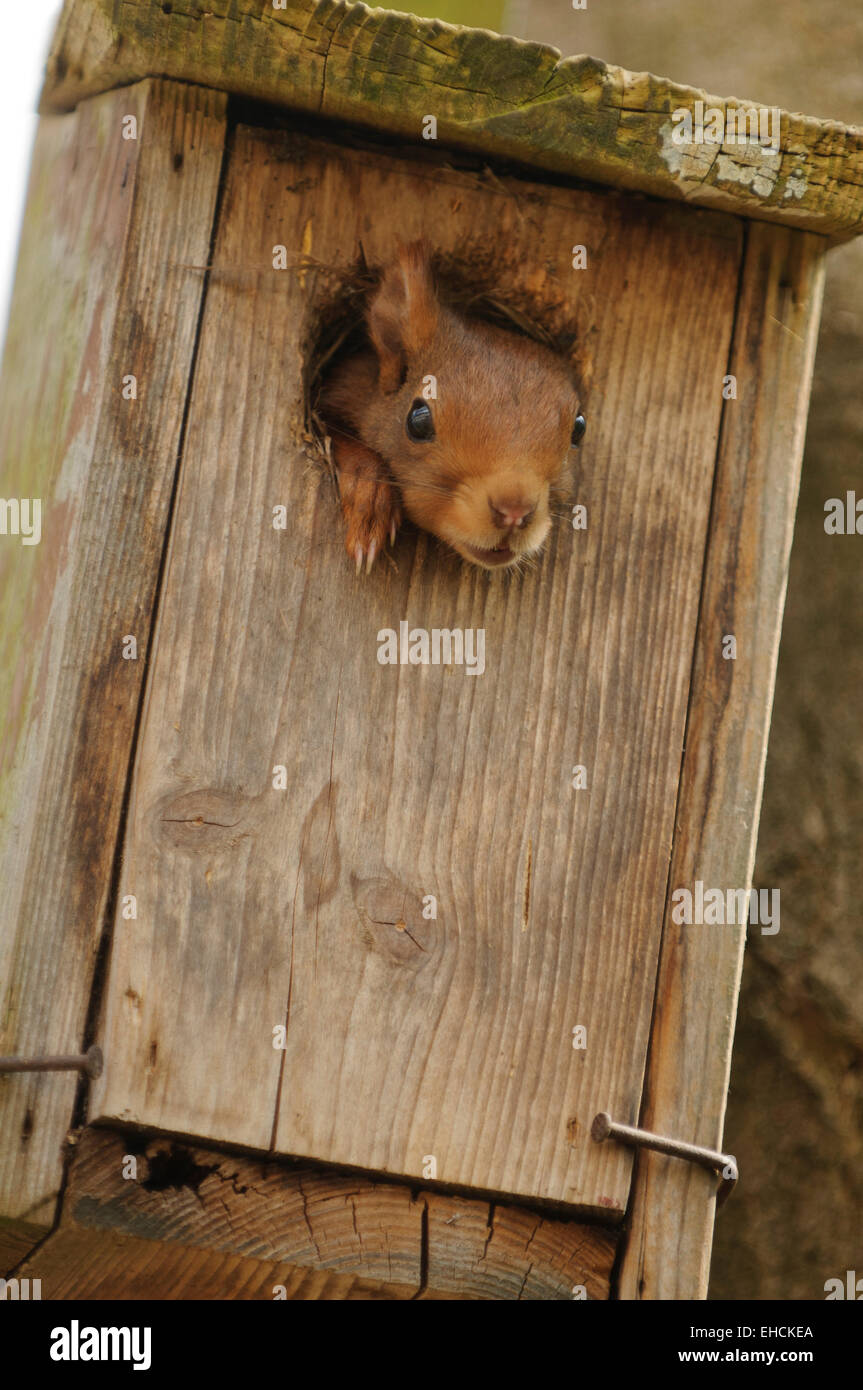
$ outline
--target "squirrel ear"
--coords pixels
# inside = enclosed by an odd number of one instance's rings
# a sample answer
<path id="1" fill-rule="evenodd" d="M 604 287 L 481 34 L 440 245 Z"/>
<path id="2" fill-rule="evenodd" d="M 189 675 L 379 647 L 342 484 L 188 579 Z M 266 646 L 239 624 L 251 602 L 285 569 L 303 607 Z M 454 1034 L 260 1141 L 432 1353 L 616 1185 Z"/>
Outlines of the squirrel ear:
<path id="1" fill-rule="evenodd" d="M 432 277 L 428 247 L 423 240 L 400 248 L 396 261 L 386 269 L 380 284 L 370 303 L 367 318 L 370 336 L 378 356 L 381 388 L 387 393 L 397 390 L 403 381 L 408 357 L 420 351 L 431 339 L 437 327 L 439 308 Z"/>

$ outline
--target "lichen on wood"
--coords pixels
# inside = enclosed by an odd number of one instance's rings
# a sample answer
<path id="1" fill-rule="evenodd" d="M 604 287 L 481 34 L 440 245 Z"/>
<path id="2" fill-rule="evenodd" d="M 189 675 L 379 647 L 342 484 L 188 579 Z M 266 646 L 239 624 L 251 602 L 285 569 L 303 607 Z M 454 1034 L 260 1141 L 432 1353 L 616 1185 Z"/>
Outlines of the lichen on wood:
<path id="1" fill-rule="evenodd" d="M 684 145 L 675 143 L 673 113 L 703 103 L 722 112 L 756 109 L 753 103 L 724 99 L 645 73 L 636 74 L 587 56 L 563 57 L 551 47 L 341 0 L 284 0 L 284 10 L 253 0 L 185 0 L 169 6 L 155 0 L 66 0 L 48 63 L 42 111 L 68 110 L 86 96 L 152 75 L 162 75 L 258 99 L 290 109 L 363 125 L 399 138 L 423 140 L 423 120 L 434 115 L 438 143 L 539 170 L 806 228 L 841 241 L 859 233 L 863 224 L 863 130 L 788 112 L 780 112 L 776 149 L 753 140 Z"/>

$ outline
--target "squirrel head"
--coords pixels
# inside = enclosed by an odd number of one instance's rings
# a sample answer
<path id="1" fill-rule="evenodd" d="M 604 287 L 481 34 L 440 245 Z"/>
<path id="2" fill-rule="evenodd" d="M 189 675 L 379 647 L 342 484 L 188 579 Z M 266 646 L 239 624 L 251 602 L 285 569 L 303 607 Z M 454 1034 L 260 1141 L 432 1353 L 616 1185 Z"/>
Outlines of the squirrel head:
<path id="1" fill-rule="evenodd" d="M 585 431 L 578 393 L 568 364 L 551 350 L 516 333 L 463 316 L 442 304 L 435 287 L 427 245 L 419 241 L 401 249 L 395 262 L 386 269 L 367 309 L 367 328 L 378 362 L 378 393 L 363 408 L 363 429 L 368 442 L 386 461 L 400 489 L 406 513 L 414 523 L 442 539 L 467 560 L 489 569 L 507 566 L 541 549 L 551 527 L 549 497 L 561 478 L 571 449 Z"/>

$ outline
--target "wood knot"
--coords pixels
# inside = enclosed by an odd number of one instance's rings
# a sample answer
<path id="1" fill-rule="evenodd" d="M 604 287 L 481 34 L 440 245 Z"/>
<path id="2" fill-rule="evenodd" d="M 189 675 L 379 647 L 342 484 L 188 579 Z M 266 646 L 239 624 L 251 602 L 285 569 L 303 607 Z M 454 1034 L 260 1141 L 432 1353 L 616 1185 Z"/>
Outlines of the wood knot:
<path id="1" fill-rule="evenodd" d="M 214 789 L 202 789 L 167 798 L 160 803 L 156 813 L 156 829 L 159 838 L 180 849 L 194 851 L 203 849 L 209 851 L 233 848 L 251 833 L 249 813 L 250 805 L 243 796 Z"/>
<path id="2" fill-rule="evenodd" d="M 365 945 L 370 949 L 400 964 L 417 969 L 430 959 L 440 938 L 437 921 L 427 916 L 430 910 L 428 897 L 391 876 L 383 875 L 367 878 L 351 875 L 351 887 L 360 922 L 360 932 Z"/>

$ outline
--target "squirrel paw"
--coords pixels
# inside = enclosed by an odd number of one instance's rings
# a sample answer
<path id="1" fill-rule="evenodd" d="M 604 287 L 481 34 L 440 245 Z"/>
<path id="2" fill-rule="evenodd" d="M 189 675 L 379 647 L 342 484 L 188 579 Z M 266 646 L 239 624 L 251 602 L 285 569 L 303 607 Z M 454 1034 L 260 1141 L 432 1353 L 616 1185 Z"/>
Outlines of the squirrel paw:
<path id="1" fill-rule="evenodd" d="M 348 555 L 355 562 L 357 574 L 361 570 L 365 559 L 367 574 L 371 569 L 376 557 L 386 546 L 387 542 L 393 543 L 402 518 L 401 506 L 397 491 L 389 481 L 378 477 L 342 475 L 340 479 L 341 505 L 346 527 L 345 545 Z"/>

